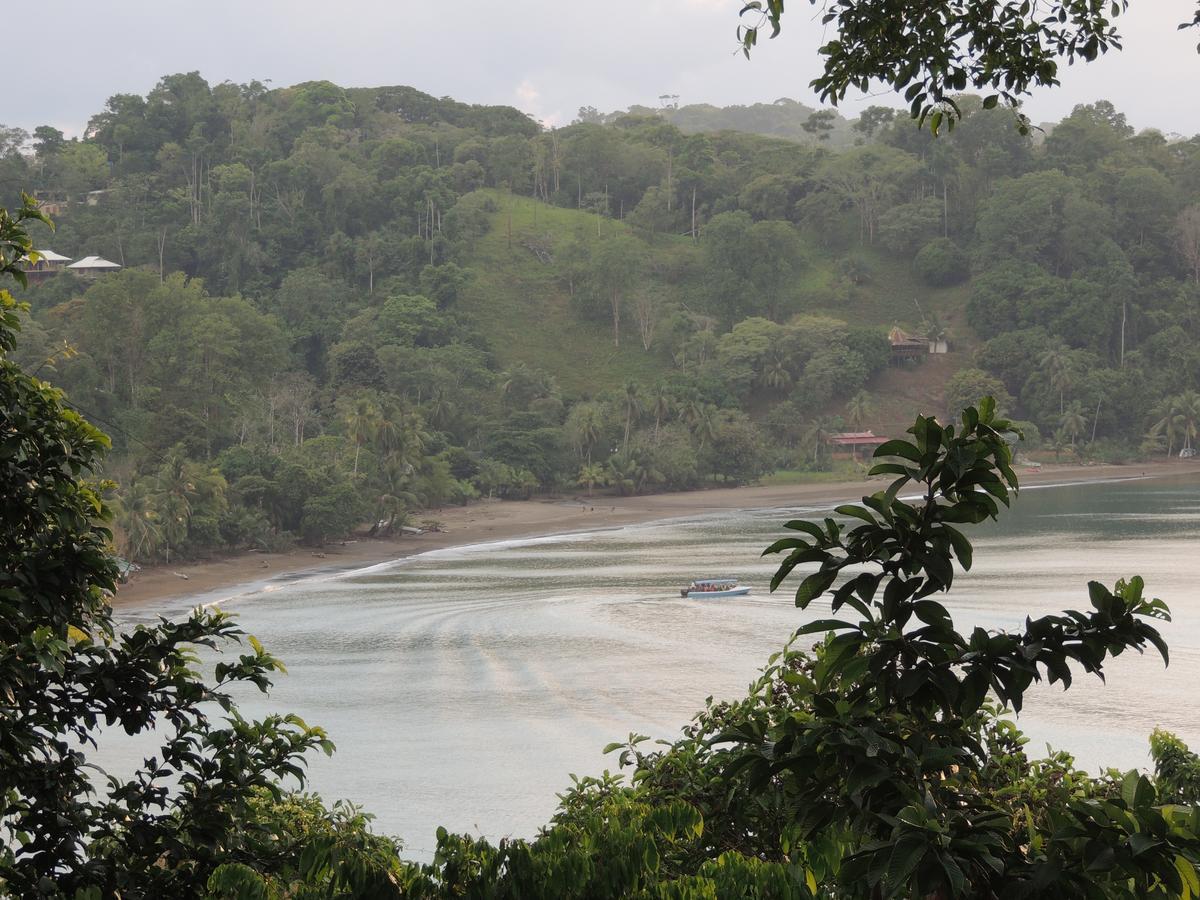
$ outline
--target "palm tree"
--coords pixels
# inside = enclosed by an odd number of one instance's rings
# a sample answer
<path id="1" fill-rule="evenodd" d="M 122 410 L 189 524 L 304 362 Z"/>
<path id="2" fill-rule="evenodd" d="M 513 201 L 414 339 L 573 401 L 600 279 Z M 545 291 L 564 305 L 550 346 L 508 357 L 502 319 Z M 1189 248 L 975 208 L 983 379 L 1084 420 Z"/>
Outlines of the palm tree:
<path id="1" fill-rule="evenodd" d="M 1184 440 L 1184 450 L 1191 450 L 1193 441 L 1200 430 L 1200 394 L 1193 390 L 1188 389 L 1176 397 L 1176 414 L 1179 419 Z"/>
<path id="2" fill-rule="evenodd" d="M 145 561 L 155 557 L 162 542 L 163 538 L 154 496 L 142 480 L 131 484 L 120 496 L 117 508 L 118 522 L 125 535 L 125 553 L 132 561 Z"/>
<path id="3" fill-rule="evenodd" d="M 868 392 L 861 390 L 850 398 L 847 404 L 846 411 L 847 420 L 851 427 L 861 429 L 874 411 L 874 401 Z"/>
<path id="4" fill-rule="evenodd" d="M 155 479 L 157 491 L 153 501 L 160 515 L 162 537 L 165 541 L 167 559 L 169 563 L 171 546 L 180 544 L 186 539 L 192 511 L 192 502 L 197 496 L 196 489 L 189 476 L 188 464 L 180 452 L 172 452 L 167 458 Z"/>
<path id="5" fill-rule="evenodd" d="M 703 449 L 707 442 L 715 437 L 717 426 L 716 408 L 709 404 L 700 404 L 695 407 L 691 423 L 691 429 L 698 440 L 700 449 Z"/>
<path id="6" fill-rule="evenodd" d="M 371 435 L 381 457 L 386 457 L 396 452 L 401 446 L 403 442 L 404 420 L 404 413 L 398 405 L 389 403 L 378 410 L 377 416 Z"/>
<path id="7" fill-rule="evenodd" d="M 670 392 L 665 384 L 660 383 L 656 389 L 651 399 L 650 410 L 655 418 L 654 440 L 657 444 L 661 422 L 669 416 L 673 410 L 674 404 Z"/>
<path id="8" fill-rule="evenodd" d="M 828 438 L 834 426 L 834 420 L 823 417 L 819 417 L 810 421 L 803 434 L 800 441 L 801 445 L 806 448 L 806 455 L 811 454 L 811 460 L 814 466 L 819 468 L 828 452 Z"/>
<path id="9" fill-rule="evenodd" d="M 588 464 L 592 462 L 592 451 L 603 435 L 604 429 L 604 421 L 603 412 L 598 404 L 591 402 L 577 403 L 568 418 L 567 428 Z"/>
<path id="10" fill-rule="evenodd" d="M 632 423 L 634 418 L 641 410 L 641 403 L 638 386 L 634 381 L 630 381 L 625 384 L 624 392 L 625 418 L 624 435 L 622 445 L 622 453 L 627 452 Z"/>
<path id="11" fill-rule="evenodd" d="M 411 414 L 406 419 L 402 434 L 402 445 L 403 459 L 414 466 L 419 465 L 424 455 L 431 438 L 430 433 L 426 430 L 425 423 L 419 415 Z"/>
<path id="12" fill-rule="evenodd" d="M 932 343 L 939 343 L 947 340 L 948 336 L 948 329 L 936 312 L 932 312 L 925 318 L 923 326 L 926 338 Z"/>
<path id="13" fill-rule="evenodd" d="M 637 493 L 641 483 L 644 479 L 642 469 L 636 460 L 629 456 L 623 454 L 609 460 L 607 465 L 608 469 L 607 480 L 609 485 L 616 488 L 622 496 Z"/>
<path id="14" fill-rule="evenodd" d="M 761 382 L 767 388 L 779 391 L 785 391 L 792 383 L 792 374 L 782 356 L 776 354 L 768 361 L 761 376 Z"/>
<path id="15" fill-rule="evenodd" d="M 444 428 L 452 419 L 455 413 L 455 406 L 450 399 L 447 390 L 438 387 L 433 393 L 428 404 L 428 418 L 430 423 L 440 428 Z"/>
<path id="16" fill-rule="evenodd" d="M 1050 445 L 1050 449 L 1055 453 L 1055 463 L 1059 462 L 1061 454 L 1067 447 L 1066 436 L 1061 428 L 1054 432 Z"/>
<path id="17" fill-rule="evenodd" d="M 397 525 L 403 526 L 408 520 L 409 505 L 404 498 L 388 493 L 382 493 L 377 499 L 377 509 L 376 520 L 371 529 L 371 536 L 381 532 L 383 536 L 390 536 L 394 531 Z M 379 523 L 383 521 L 386 515 L 386 521 L 381 527 Z"/>
<path id="18" fill-rule="evenodd" d="M 1148 456 L 1162 449 L 1165 444 L 1162 434 L 1151 430 L 1144 435 L 1139 450 L 1143 454 Z"/>
<path id="19" fill-rule="evenodd" d="M 1073 384 L 1073 366 L 1069 351 L 1065 344 L 1060 344 L 1047 350 L 1039 357 L 1039 366 L 1046 374 L 1052 388 L 1060 393 L 1060 415 L 1065 414 L 1065 394 Z"/>
<path id="20" fill-rule="evenodd" d="M 532 377 L 528 368 L 524 362 L 520 362 L 513 368 L 502 373 L 499 387 L 502 397 L 508 398 L 516 394 L 524 383 Z"/>
<path id="21" fill-rule="evenodd" d="M 360 453 L 363 445 L 369 442 L 376 434 L 381 417 L 380 410 L 372 398 L 360 394 L 348 408 L 342 417 L 347 429 L 347 435 L 355 447 L 353 474 L 357 477 Z"/>
<path id="22" fill-rule="evenodd" d="M 1061 416 L 1059 422 L 1060 428 L 1064 436 L 1069 439 L 1070 443 L 1074 448 L 1078 438 L 1086 429 L 1087 424 L 1085 415 L 1079 403 L 1075 401 Z"/>
<path id="23" fill-rule="evenodd" d="M 680 419 L 690 428 L 694 428 L 704 413 L 704 405 L 694 394 L 683 401 L 679 409 Z"/>
<path id="24" fill-rule="evenodd" d="M 523 361 L 501 375 L 500 390 L 506 404 L 511 403 L 520 406 L 526 406 L 534 400 L 545 397 L 556 397 L 560 392 L 555 378 L 540 370 L 530 369 Z"/>
<path id="25" fill-rule="evenodd" d="M 578 484 L 587 488 L 589 498 L 592 497 L 594 487 L 598 485 L 602 486 L 606 484 L 608 479 L 605 469 L 601 466 L 597 464 L 588 463 L 581 467 L 577 479 Z"/>
<path id="26" fill-rule="evenodd" d="M 1176 439 L 1183 437 L 1184 423 L 1180 414 L 1179 397 L 1169 397 L 1162 400 L 1153 408 L 1152 415 L 1155 421 L 1150 430 L 1150 435 L 1157 437 L 1161 435 L 1165 442 L 1166 456 L 1172 456 Z"/>

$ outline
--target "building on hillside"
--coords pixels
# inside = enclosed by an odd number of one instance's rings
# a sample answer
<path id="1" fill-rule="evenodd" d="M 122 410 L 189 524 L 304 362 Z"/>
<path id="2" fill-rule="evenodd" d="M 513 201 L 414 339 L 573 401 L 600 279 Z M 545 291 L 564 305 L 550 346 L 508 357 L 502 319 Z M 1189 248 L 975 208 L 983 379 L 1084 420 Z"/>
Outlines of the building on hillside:
<path id="1" fill-rule="evenodd" d="M 84 277 L 93 277 L 122 269 L 120 265 L 97 256 L 87 256 L 66 267 L 70 271 Z"/>
<path id="2" fill-rule="evenodd" d="M 833 458 L 859 458 L 859 448 L 863 448 L 863 455 L 868 456 L 873 449 L 887 442 L 888 438 L 874 435 L 871 430 L 861 432 L 832 433 L 826 438 Z"/>
<path id="3" fill-rule="evenodd" d="M 71 259 L 46 249 L 37 250 L 39 258 L 36 263 L 25 262 L 22 266 L 29 284 L 37 284 L 46 280 L 64 269 Z"/>
<path id="4" fill-rule="evenodd" d="M 923 336 L 909 334 L 897 326 L 894 326 L 889 333 L 889 342 L 891 346 L 891 362 L 897 363 L 920 359 L 934 351 L 930 340 Z"/>
<path id="5" fill-rule="evenodd" d="M 69 204 L 69 195 L 63 191 L 35 190 L 33 196 L 42 212 L 52 218 L 59 216 L 68 210 Z"/>

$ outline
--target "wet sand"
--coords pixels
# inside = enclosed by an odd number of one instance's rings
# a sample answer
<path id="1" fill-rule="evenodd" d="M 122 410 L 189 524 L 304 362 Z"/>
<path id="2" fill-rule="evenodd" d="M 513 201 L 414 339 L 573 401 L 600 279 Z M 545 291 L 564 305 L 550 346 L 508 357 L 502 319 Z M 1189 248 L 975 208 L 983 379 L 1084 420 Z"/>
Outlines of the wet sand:
<path id="1" fill-rule="evenodd" d="M 464 545 L 626 525 L 726 510 L 819 505 L 853 500 L 882 488 L 888 478 L 778 486 L 756 486 L 625 497 L 596 496 L 554 500 L 488 501 L 421 514 L 421 518 L 442 522 L 446 531 L 382 540 L 365 539 L 327 546 L 317 551 L 302 547 L 287 553 L 246 553 L 203 562 L 143 569 L 118 590 L 113 602 L 116 608 L 130 608 L 154 602 L 251 586 L 272 580 L 361 568 L 430 551 Z M 1117 466 L 1044 466 L 1039 472 L 1017 467 L 1022 486 L 1181 475 L 1200 473 L 1200 459 Z"/>

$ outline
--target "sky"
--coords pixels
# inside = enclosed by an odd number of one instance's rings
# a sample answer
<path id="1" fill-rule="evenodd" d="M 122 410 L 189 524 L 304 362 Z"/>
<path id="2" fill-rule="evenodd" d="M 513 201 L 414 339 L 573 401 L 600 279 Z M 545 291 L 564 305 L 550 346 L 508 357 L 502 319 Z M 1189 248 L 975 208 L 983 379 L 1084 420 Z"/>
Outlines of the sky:
<path id="1" fill-rule="evenodd" d="M 21 97 L 10 89 L 0 101 L 0 123 L 29 129 L 47 123 L 75 136 L 112 93 L 147 93 L 163 74 L 198 70 L 209 82 L 261 80 L 277 87 L 324 78 L 344 86 L 410 85 L 428 93 L 474 103 L 514 105 L 550 125 L 570 123 L 581 105 L 610 111 L 638 104 L 655 106 L 661 94 L 678 94 L 680 103 L 746 104 L 788 97 L 817 106 L 808 84 L 820 68 L 816 51 L 824 36 L 815 8 L 799 0 L 789 4 L 782 36 L 760 43 L 749 62 L 737 50 L 735 31 L 742 0 L 344 0 L 104 0 L 38 0 L 36 16 L 42 57 Z M 1035 123 L 1059 119 L 1078 104 L 1102 98 L 1113 102 L 1135 127 L 1189 135 L 1200 133 L 1200 57 L 1196 52 L 1200 29 L 1179 32 L 1175 26 L 1193 16 L 1196 0 L 1134 0 L 1121 23 L 1127 49 L 1093 64 L 1061 69 L 1061 88 L 1039 91 L 1025 107 Z M 872 97 L 847 97 L 840 111 L 851 119 L 869 104 L 898 103 L 887 93 Z"/>

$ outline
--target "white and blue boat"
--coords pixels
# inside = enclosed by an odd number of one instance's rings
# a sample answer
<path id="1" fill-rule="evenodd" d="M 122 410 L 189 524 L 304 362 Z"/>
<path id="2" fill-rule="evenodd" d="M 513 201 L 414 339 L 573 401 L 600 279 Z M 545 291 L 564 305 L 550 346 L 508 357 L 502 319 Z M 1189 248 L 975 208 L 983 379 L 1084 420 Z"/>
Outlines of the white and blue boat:
<path id="1" fill-rule="evenodd" d="M 689 586 L 680 590 L 681 596 L 690 599 L 718 599 L 732 597 L 745 596 L 750 592 L 750 588 L 740 586 L 737 578 L 710 578 L 693 580 Z"/>

